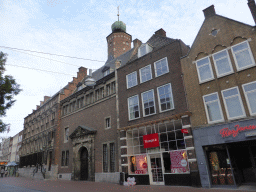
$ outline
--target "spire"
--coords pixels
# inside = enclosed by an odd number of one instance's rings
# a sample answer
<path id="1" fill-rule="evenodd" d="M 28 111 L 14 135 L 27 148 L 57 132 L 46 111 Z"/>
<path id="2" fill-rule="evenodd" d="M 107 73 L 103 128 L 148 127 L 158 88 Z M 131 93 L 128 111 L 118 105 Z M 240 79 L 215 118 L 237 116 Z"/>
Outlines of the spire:
<path id="1" fill-rule="evenodd" d="M 118 15 L 117 13 L 118 19 L 119 22 L 119 6 L 117 7 Z"/>

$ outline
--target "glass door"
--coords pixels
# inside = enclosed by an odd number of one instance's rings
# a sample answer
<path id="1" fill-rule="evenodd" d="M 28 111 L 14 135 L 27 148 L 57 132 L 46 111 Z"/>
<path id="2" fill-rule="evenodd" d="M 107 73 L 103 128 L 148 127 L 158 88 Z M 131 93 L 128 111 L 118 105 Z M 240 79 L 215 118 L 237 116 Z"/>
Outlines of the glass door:
<path id="1" fill-rule="evenodd" d="M 161 154 L 151 154 L 148 159 L 150 162 L 148 163 L 149 167 L 150 184 L 155 185 L 164 185 L 164 180 L 162 164 L 162 158 Z"/>

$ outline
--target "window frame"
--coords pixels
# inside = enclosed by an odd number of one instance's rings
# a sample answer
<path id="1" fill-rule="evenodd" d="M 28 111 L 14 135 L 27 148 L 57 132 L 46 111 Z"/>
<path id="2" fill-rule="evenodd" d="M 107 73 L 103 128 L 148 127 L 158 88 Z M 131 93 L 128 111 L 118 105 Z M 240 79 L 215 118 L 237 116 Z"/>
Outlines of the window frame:
<path id="1" fill-rule="evenodd" d="M 129 121 L 138 119 L 139 118 L 140 118 L 140 108 L 139 95 L 138 94 L 133 96 L 132 96 L 128 98 L 127 97 L 128 109 L 128 115 Z M 138 107 L 139 117 L 135 118 L 131 119 L 130 114 L 130 108 L 129 99 L 137 96 L 138 98 Z"/>
<path id="2" fill-rule="evenodd" d="M 64 143 L 66 143 L 70 140 L 67 138 L 70 136 L 67 136 L 67 135 L 66 131 L 67 133 L 67 129 L 69 134 L 69 127 L 66 127 L 64 130 Z"/>
<path id="3" fill-rule="evenodd" d="M 146 91 L 142 93 L 141 94 L 142 103 L 143 111 L 143 117 L 151 116 L 152 115 L 156 114 L 156 106 L 155 102 L 154 89 L 152 89 L 147 91 Z M 151 90 L 153 93 L 153 97 L 155 112 L 154 113 L 147 115 L 145 115 L 144 103 L 143 96 L 144 93 L 150 92 Z"/>
<path id="4" fill-rule="evenodd" d="M 105 117 L 105 123 L 104 121 L 105 127 L 105 129 L 110 129 L 111 127 L 111 117 L 109 116 L 110 117 Z M 107 126 L 107 121 L 109 118 L 109 126 Z"/>
<path id="5" fill-rule="evenodd" d="M 222 96 L 224 105 L 225 106 L 225 110 L 227 115 L 228 120 L 238 119 L 241 118 L 246 117 L 246 115 L 243 103 L 242 101 L 240 92 L 238 86 L 234 86 L 236 87 L 227 88 L 229 89 L 221 90 L 221 92 Z M 227 107 L 226 100 L 223 93 L 226 91 L 233 89 L 236 88 L 238 92 L 238 98 L 241 105 L 241 110 L 242 108 L 243 115 L 231 118 Z M 228 98 L 232 97 L 236 97 L 232 95 L 233 96 L 229 96 Z"/>
<path id="6" fill-rule="evenodd" d="M 153 79 L 152 74 L 152 69 L 151 64 L 150 64 L 146 66 L 140 69 L 139 68 L 140 78 L 140 84 L 141 84 L 150 80 Z M 146 68 L 149 67 L 150 67 L 150 72 L 151 78 L 147 80 L 142 82 L 142 76 L 141 71 Z"/>
<path id="7" fill-rule="evenodd" d="M 221 50 L 213 54 L 212 53 L 212 57 L 216 73 L 217 77 L 217 78 L 221 77 L 234 73 L 234 69 L 233 69 L 229 54 L 228 50 L 226 49 L 222 49 L 224 50 Z M 218 67 L 217 66 L 215 58 L 214 60 L 214 55 L 216 55 L 222 52 L 223 52 L 225 51 L 227 53 L 228 63 L 230 67 L 231 71 L 228 72 L 220 75 L 218 71 Z M 224 58 L 223 56 L 221 59 Z M 220 60 L 219 58 L 217 61 Z"/>
<path id="8" fill-rule="evenodd" d="M 173 96 L 171 83 L 167 83 L 167 84 L 157 87 L 157 94 L 158 98 L 159 110 L 160 113 L 172 110 L 176 109 L 175 108 Z M 159 93 L 159 88 L 169 85 L 170 87 L 171 100 L 173 105 L 173 108 L 167 109 L 162 111 L 161 109 L 161 105 Z"/>
<path id="9" fill-rule="evenodd" d="M 203 101 L 205 110 L 208 123 L 209 124 L 217 123 L 219 122 L 223 122 L 224 120 L 223 110 L 221 105 L 219 96 L 218 92 L 213 92 L 215 93 L 206 94 L 208 95 L 203 95 Z M 210 121 L 209 112 L 208 114 L 207 106 L 206 104 L 209 103 L 209 102 L 206 103 L 205 101 L 205 97 L 212 95 L 215 95 L 213 94 L 217 94 L 217 100 L 219 106 L 220 110 L 221 118 L 220 120 Z M 215 101 L 216 101 L 215 99 L 214 101 L 210 101 L 210 102 L 211 103 Z"/>
<path id="10" fill-rule="evenodd" d="M 256 65 L 253 54 L 252 53 L 249 42 L 248 41 L 248 40 L 241 42 L 232 46 L 231 45 L 231 50 L 235 63 L 237 70 L 238 71 L 239 71 L 252 67 Z M 248 49 L 249 54 L 251 59 L 253 63 L 254 64 L 241 68 L 238 67 L 238 64 L 235 53 L 234 54 L 233 48 L 243 43 L 247 42 L 245 43 L 247 43 Z"/>
<path id="11" fill-rule="evenodd" d="M 109 172 L 109 168 L 108 161 L 109 157 L 108 159 L 108 144 L 107 143 L 103 143 L 102 146 L 102 172 L 106 172 L 105 173 Z M 106 146 L 106 156 L 104 153 L 104 146 Z M 105 160 L 107 161 L 104 161 Z"/>
<path id="12" fill-rule="evenodd" d="M 134 87 L 138 85 L 137 72 L 138 71 L 135 71 L 126 75 L 126 81 L 127 89 Z M 134 74 L 135 74 L 136 80 L 136 84 L 134 85 L 129 87 L 128 84 L 129 80 L 128 82 L 128 77 L 133 74 Z"/>
<path id="13" fill-rule="evenodd" d="M 195 61 L 196 65 L 197 72 L 199 81 L 199 84 L 207 82 L 213 80 L 214 78 L 212 67 L 211 63 L 210 58 L 208 55 L 207 57 L 205 57 Z M 206 58 L 208 58 L 209 62 L 210 70 L 212 77 L 203 81 L 202 82 L 201 78 L 197 64 L 197 62 L 201 61 L 202 60 Z"/>
<path id="14" fill-rule="evenodd" d="M 158 77 L 159 77 L 165 74 L 169 73 L 169 68 L 168 61 L 167 57 L 165 57 L 163 58 L 158 60 L 154 62 L 154 68 L 155 74 L 155 78 Z M 157 75 L 156 64 L 156 63 L 161 61 L 162 60 L 166 59 L 164 60 L 166 60 L 167 70 L 168 71 L 159 75 Z"/>
<path id="15" fill-rule="evenodd" d="M 243 90 L 245 97 L 247 105 L 248 106 L 249 112 L 251 116 L 255 116 L 256 114 L 256 112 L 254 113 L 253 114 L 251 108 L 247 94 L 249 92 L 249 93 L 254 92 L 255 92 L 256 95 L 256 89 L 249 91 L 248 91 L 246 92 L 244 87 L 247 85 L 255 83 L 256 85 L 256 81 L 253 81 L 242 85 Z"/>

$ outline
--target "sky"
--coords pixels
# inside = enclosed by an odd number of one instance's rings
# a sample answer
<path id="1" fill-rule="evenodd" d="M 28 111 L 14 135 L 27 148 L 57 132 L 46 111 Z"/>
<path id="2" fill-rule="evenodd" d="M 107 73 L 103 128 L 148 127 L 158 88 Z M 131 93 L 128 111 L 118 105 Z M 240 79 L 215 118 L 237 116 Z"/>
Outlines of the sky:
<path id="1" fill-rule="evenodd" d="M 23 129 L 24 118 L 33 112 L 32 111 L 43 100 L 44 96 L 52 96 L 62 88 L 77 75 L 78 68 L 82 66 L 94 70 L 103 66 L 107 58 L 107 45 L 106 38 L 111 32 L 111 26 L 117 19 L 117 8 L 119 5 L 120 16 L 120 20 L 126 23 L 126 31 L 131 35 L 133 40 L 137 38 L 144 43 L 159 29 L 162 28 L 166 31 L 167 37 L 181 40 L 188 45 L 191 46 L 204 20 L 204 15 L 202 10 L 214 4 L 217 14 L 251 25 L 255 25 L 247 4 L 247 0 L 136 0 L 27 0 L 0 0 L 0 51 L 8 54 L 5 75 L 12 75 L 16 80 L 22 90 L 19 95 L 15 96 L 16 102 L 7 112 L 5 117 L 1 117 L 4 122 L 10 124 L 10 132 L 0 133 L 0 138 L 5 137 L 13 136 Z M 76 59 L 55 55 L 62 55 L 80 58 L 83 59 Z M 29 50 L 35 52 L 24 51 Z"/>

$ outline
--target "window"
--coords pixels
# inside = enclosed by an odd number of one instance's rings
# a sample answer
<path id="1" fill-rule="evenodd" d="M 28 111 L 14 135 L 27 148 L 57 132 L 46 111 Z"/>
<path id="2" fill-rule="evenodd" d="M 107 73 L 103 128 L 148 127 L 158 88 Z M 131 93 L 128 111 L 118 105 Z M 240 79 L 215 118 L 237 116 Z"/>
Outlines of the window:
<path id="1" fill-rule="evenodd" d="M 132 120 L 140 117 L 139 108 L 139 99 L 137 94 L 136 96 L 135 96 L 128 98 L 128 104 L 129 116 L 129 120 Z"/>
<path id="2" fill-rule="evenodd" d="M 228 53 L 228 51 L 226 50 L 222 50 L 224 51 L 221 51 L 215 54 L 213 54 L 213 59 L 217 74 L 217 77 L 220 77 L 228 74 L 233 73 L 233 70 Z"/>
<path id="3" fill-rule="evenodd" d="M 62 157 L 61 162 L 61 166 L 68 166 L 69 164 L 69 151 L 68 150 L 66 151 L 62 151 Z"/>
<path id="4" fill-rule="evenodd" d="M 110 117 L 106 118 L 105 119 L 105 128 L 111 128 L 111 124 Z"/>
<path id="5" fill-rule="evenodd" d="M 158 61 L 157 60 L 154 64 L 155 70 L 155 75 L 156 77 L 160 76 L 169 72 L 168 63 L 167 59 L 166 57 L 162 59 Z"/>
<path id="6" fill-rule="evenodd" d="M 137 85 L 138 84 L 137 81 L 137 72 L 136 71 L 130 74 L 126 75 L 127 86 L 127 90 L 128 89 Z"/>
<path id="7" fill-rule="evenodd" d="M 113 82 L 111 83 L 112 89 L 112 93 L 115 93 L 116 91 L 116 89 L 115 82 Z"/>
<path id="8" fill-rule="evenodd" d="M 103 144 L 103 172 L 108 172 L 108 151 L 107 144 Z"/>
<path id="9" fill-rule="evenodd" d="M 233 88 L 227 89 L 222 91 L 222 95 L 224 100 L 225 108 L 227 113 L 228 119 L 233 119 L 241 117 L 245 117 L 245 114 L 240 95 L 238 88 L 239 87 L 235 87 Z"/>
<path id="10" fill-rule="evenodd" d="M 111 93 L 110 84 L 107 84 L 106 87 L 106 94 L 108 97 Z"/>
<path id="11" fill-rule="evenodd" d="M 101 99 L 100 98 L 100 94 L 99 89 L 95 91 L 96 99 L 97 100 Z"/>
<path id="12" fill-rule="evenodd" d="M 199 83 L 205 82 L 213 79 L 214 78 L 211 65 L 210 62 L 209 57 L 208 57 L 201 59 L 196 62 L 196 65 L 199 79 Z"/>
<path id="13" fill-rule="evenodd" d="M 256 81 L 252 82 L 251 82 L 243 85 L 243 89 L 245 94 L 245 96 L 249 110 L 251 115 L 255 115 L 256 113 Z"/>
<path id="14" fill-rule="evenodd" d="M 145 67 L 141 69 L 140 70 L 140 83 L 142 83 L 152 79 L 151 65 L 149 65 Z"/>
<path id="15" fill-rule="evenodd" d="M 219 122 L 224 120 L 223 117 L 222 110 L 220 104 L 219 98 L 217 93 L 213 93 L 208 95 L 203 96 L 204 104 L 207 116 L 208 123 L 212 123 Z"/>
<path id="16" fill-rule="evenodd" d="M 67 142 L 68 141 L 69 133 L 69 128 L 65 128 L 64 142 Z"/>
<path id="17" fill-rule="evenodd" d="M 152 51 L 152 47 L 151 47 L 147 44 L 142 44 L 138 50 L 138 57 L 141 57 Z"/>
<path id="18" fill-rule="evenodd" d="M 159 105 L 160 112 L 162 112 L 172 109 L 174 109 L 174 105 L 172 91 L 171 84 L 168 84 L 157 88 L 158 95 Z"/>
<path id="19" fill-rule="evenodd" d="M 234 58 L 237 69 L 237 70 L 241 70 L 252 66 L 255 65 L 255 62 L 251 51 L 249 45 L 248 41 L 246 41 L 241 43 L 240 43 L 234 46 L 232 46 L 232 51 Z"/>
<path id="20" fill-rule="evenodd" d="M 104 70 L 103 75 L 104 77 L 108 75 L 109 73 L 110 75 L 110 69 L 109 69 L 105 71 Z"/>
<path id="21" fill-rule="evenodd" d="M 110 172 L 115 172 L 115 144 L 114 143 L 110 143 Z"/>
<path id="22" fill-rule="evenodd" d="M 143 109 L 143 115 L 146 116 L 151 115 L 156 113 L 155 109 L 155 105 L 154 94 L 153 90 L 152 90 L 142 93 L 142 97 Z"/>

